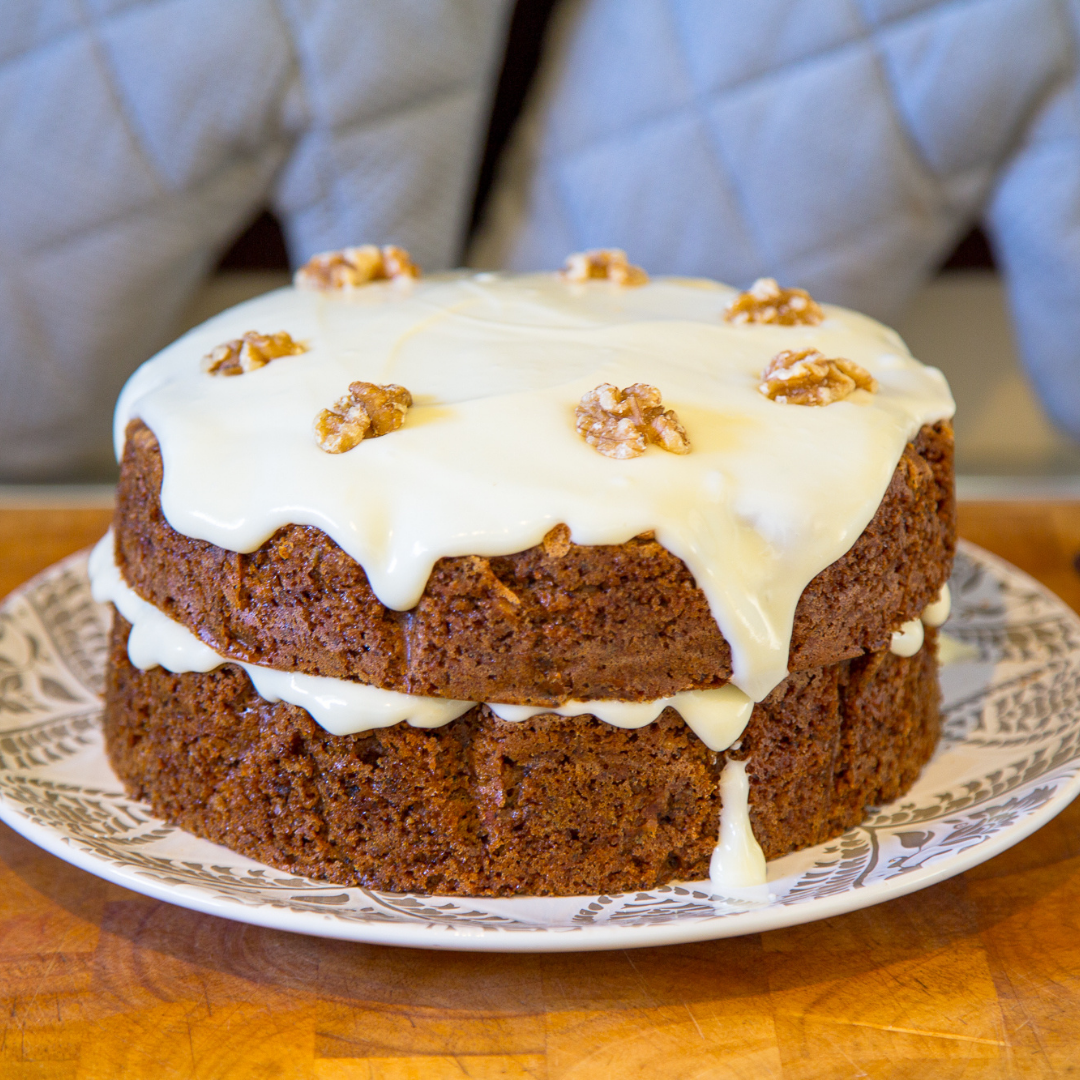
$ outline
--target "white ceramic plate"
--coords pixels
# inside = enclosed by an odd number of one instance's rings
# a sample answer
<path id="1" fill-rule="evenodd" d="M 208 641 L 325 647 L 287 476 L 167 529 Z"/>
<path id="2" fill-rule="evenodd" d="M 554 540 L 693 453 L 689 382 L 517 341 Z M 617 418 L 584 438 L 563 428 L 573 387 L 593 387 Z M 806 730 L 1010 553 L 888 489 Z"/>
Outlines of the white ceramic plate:
<path id="1" fill-rule="evenodd" d="M 133 890 L 192 909 L 268 927 L 349 940 L 422 947 L 501 951 L 561 951 L 649 946 L 739 935 L 803 923 L 876 904 L 951 877 L 1017 843 L 1062 810 L 1080 790 L 1080 618 L 1034 580 L 979 548 L 963 543 L 952 579 L 953 615 L 945 629 L 968 656 L 943 670 L 945 725 L 939 750 L 907 797 L 871 813 L 865 823 L 832 842 L 770 862 L 768 887 L 719 896 L 703 881 L 620 895 L 561 898 L 462 899 L 386 893 L 288 876 L 170 826 L 124 795 L 103 754 L 99 701 L 110 613 L 90 598 L 84 552 L 57 564 L 14 593 L 0 607 L 0 818 L 37 845 L 77 866 Z"/>

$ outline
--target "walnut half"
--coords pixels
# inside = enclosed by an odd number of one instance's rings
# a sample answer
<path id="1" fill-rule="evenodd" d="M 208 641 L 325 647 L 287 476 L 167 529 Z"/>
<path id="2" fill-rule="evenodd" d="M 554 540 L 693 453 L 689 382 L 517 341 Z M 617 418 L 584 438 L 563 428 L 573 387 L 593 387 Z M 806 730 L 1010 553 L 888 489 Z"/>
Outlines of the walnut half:
<path id="1" fill-rule="evenodd" d="M 738 295 L 729 306 L 725 314 L 726 321 L 735 324 L 753 323 L 787 325 L 817 325 L 824 319 L 824 312 L 805 290 L 796 288 L 784 289 L 773 278 L 759 278 L 749 290 Z"/>
<path id="2" fill-rule="evenodd" d="M 570 282 L 582 282 L 594 279 L 608 280 L 618 285 L 631 287 L 647 284 L 650 278 L 642 268 L 629 264 L 626 254 L 622 249 L 594 249 L 569 255 L 561 274 L 563 279 Z"/>
<path id="3" fill-rule="evenodd" d="M 601 454 L 616 459 L 628 459 L 643 455 L 648 444 L 653 443 L 674 454 L 688 454 L 691 449 L 688 437 L 674 412 L 663 408 L 660 391 L 647 384 L 637 383 L 621 391 L 613 384 L 605 383 L 584 394 L 575 410 L 576 431 Z"/>
<path id="4" fill-rule="evenodd" d="M 205 373 L 221 376 L 235 376 L 261 368 L 273 360 L 281 357 L 301 354 L 307 351 L 307 345 L 294 341 L 286 331 L 268 335 L 249 330 L 240 338 L 232 340 L 218 346 L 203 358 L 202 367 Z"/>
<path id="5" fill-rule="evenodd" d="M 762 373 L 759 391 L 773 401 L 799 405 L 822 406 L 845 398 L 858 389 L 876 392 L 878 385 L 875 379 L 857 363 L 843 358 L 827 358 L 817 350 L 806 349 L 801 351 L 785 350 L 774 356 Z"/>
<path id="6" fill-rule="evenodd" d="M 314 426 L 317 443 L 324 452 L 337 454 L 350 450 L 366 438 L 380 437 L 401 427 L 408 409 L 412 404 L 412 396 L 408 390 L 395 384 L 379 385 L 363 381 L 350 383 L 348 392 L 329 409 L 323 409 L 315 419 Z"/>
<path id="7" fill-rule="evenodd" d="M 553 559 L 560 559 L 570 552 L 572 544 L 570 529 L 564 524 L 560 523 L 547 532 L 543 538 L 540 545 L 546 557 Z"/>
<path id="8" fill-rule="evenodd" d="M 317 254 L 295 273 L 294 282 L 297 287 L 324 291 L 355 288 L 373 281 L 420 277 L 420 270 L 411 260 L 407 250 L 393 245 L 365 245 Z"/>

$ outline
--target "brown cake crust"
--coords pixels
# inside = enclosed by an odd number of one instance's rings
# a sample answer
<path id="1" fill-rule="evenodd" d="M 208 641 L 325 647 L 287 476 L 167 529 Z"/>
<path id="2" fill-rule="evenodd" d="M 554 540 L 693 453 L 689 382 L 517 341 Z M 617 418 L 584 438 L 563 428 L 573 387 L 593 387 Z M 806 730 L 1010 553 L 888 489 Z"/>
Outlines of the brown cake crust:
<path id="1" fill-rule="evenodd" d="M 349 885 L 460 895 L 567 895 L 624 891 L 706 876 L 719 825 L 718 777 L 729 755 L 710 752 L 670 707 L 656 722 L 636 730 L 617 729 L 590 717 L 541 716 L 518 724 L 501 721 L 482 705 L 439 730 L 421 730 L 403 724 L 351 736 L 330 736 L 302 708 L 261 699 L 242 670 L 232 664 L 206 674 L 172 674 L 158 667 L 142 673 L 130 664 L 125 647 L 130 625 L 116 615 L 107 678 L 105 732 L 110 760 L 132 797 L 149 802 L 156 814 L 192 832 L 286 871 Z M 769 858 L 829 839 L 861 821 L 866 807 L 893 799 L 907 790 L 934 749 L 939 731 L 935 632 L 928 628 L 925 648 L 909 659 L 882 652 L 792 674 L 756 708 L 735 756 L 748 759 L 753 832 Z"/>
<path id="2" fill-rule="evenodd" d="M 115 521 L 118 563 L 131 588 L 188 628 L 221 655 L 274 668 L 349 679 L 401 692 L 464 700 L 551 706 L 572 700 L 654 700 L 686 689 L 720 687 L 731 675 L 730 650 L 686 564 L 651 539 L 637 538 L 623 545 L 571 546 L 560 558 L 540 546 L 499 558 L 457 557 L 438 560 L 417 607 L 405 612 L 389 610 L 376 600 L 363 569 L 317 527 L 286 525 L 255 552 L 240 555 L 173 531 L 160 510 L 161 454 L 153 433 L 137 419 L 128 426 Z M 883 649 L 900 624 L 918 616 L 947 579 L 955 547 L 951 425 L 943 422 L 924 428 L 907 447 L 873 519 L 848 553 L 812 579 L 797 607 L 789 660 L 790 671 L 804 671 Z"/>

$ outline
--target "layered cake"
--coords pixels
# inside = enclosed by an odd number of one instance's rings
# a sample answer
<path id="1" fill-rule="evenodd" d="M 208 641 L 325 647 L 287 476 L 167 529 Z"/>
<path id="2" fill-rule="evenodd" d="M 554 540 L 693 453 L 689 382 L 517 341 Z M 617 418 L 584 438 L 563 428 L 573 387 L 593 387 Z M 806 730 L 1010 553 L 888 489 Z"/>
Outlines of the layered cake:
<path id="1" fill-rule="evenodd" d="M 420 275 L 401 249 L 368 247 L 319 256 L 299 272 L 296 285 L 229 310 L 183 337 L 137 371 L 120 397 L 115 424 L 121 471 L 115 526 L 90 559 L 95 596 L 116 607 L 104 713 L 108 755 L 129 792 L 170 822 L 280 869 L 342 884 L 455 895 L 574 894 L 623 891 L 709 877 L 728 888 L 764 882 L 767 860 L 837 835 L 910 787 L 938 741 L 936 628 L 945 619 L 955 535 L 950 394 L 941 374 L 915 361 L 896 334 L 872 320 L 763 280 L 745 293 L 702 279 L 651 279 L 614 250 L 573 255 L 561 273 Z"/>

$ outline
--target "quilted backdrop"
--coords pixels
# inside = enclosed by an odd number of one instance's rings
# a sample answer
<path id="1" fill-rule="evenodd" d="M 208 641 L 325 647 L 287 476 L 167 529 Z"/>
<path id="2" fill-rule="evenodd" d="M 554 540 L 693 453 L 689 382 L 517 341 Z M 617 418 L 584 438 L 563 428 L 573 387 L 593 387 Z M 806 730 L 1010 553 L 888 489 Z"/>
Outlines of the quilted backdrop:
<path id="1" fill-rule="evenodd" d="M 272 204 L 283 220 L 293 259 L 359 240 L 402 242 L 429 268 L 447 267 L 456 258 L 467 214 L 508 12 L 508 0 L 4 0 L 0 5 L 0 428 L 0 481 L 99 475 L 109 464 L 111 410 L 123 382 L 137 364 L 168 342 L 180 312 L 223 248 L 262 206 Z"/>
<path id="2" fill-rule="evenodd" d="M 571 249 L 617 243 L 654 272 L 707 273 L 742 285 L 764 272 L 889 318 L 975 219 L 986 219 L 1005 270 L 1025 359 L 1052 415 L 1080 438 L 1080 117 L 1076 61 L 1080 0 L 567 0 L 558 8 L 537 84 L 471 257 L 484 266 L 555 267 Z M 293 260 L 356 240 L 399 241 L 432 270 L 454 261 L 468 207 L 511 0 L 6 0 L 0 4 L 0 441 L 0 480 L 91 477 L 108 467 L 111 404 L 128 373 L 167 340 L 186 301 L 222 249 L 262 205 L 271 204 L 284 222 Z"/>
<path id="3" fill-rule="evenodd" d="M 1048 410 L 1061 426 L 1080 439 L 1080 110 L 1076 61 L 1080 4 L 1043 0 L 604 0 L 571 0 L 557 11 L 537 86 L 504 166 L 471 262 L 516 268 L 558 265 L 567 251 L 617 243 L 651 271 L 709 275 L 743 286 L 764 273 L 889 320 L 974 222 L 984 217 L 1005 273 L 1023 356 Z"/>

